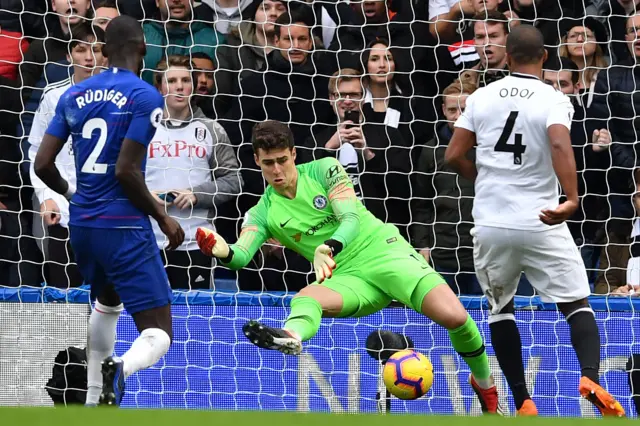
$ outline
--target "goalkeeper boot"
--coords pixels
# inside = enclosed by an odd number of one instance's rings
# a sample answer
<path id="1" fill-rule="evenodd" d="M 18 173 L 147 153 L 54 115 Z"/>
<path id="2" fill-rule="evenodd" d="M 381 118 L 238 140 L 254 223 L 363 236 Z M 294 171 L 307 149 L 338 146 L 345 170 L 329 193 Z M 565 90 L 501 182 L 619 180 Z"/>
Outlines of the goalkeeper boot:
<path id="1" fill-rule="evenodd" d="M 103 390 L 99 400 L 101 405 L 119 406 L 123 397 L 125 385 L 124 382 L 124 376 L 123 361 L 116 357 L 108 357 L 102 362 Z"/>
<path id="2" fill-rule="evenodd" d="M 523 404 L 519 410 L 517 410 L 517 417 L 534 416 L 538 416 L 538 411 L 536 406 L 532 399 L 526 399 Z"/>
<path id="3" fill-rule="evenodd" d="M 581 395 L 595 405 L 600 411 L 603 416 L 625 417 L 625 411 L 619 402 L 610 394 L 599 385 L 588 378 L 583 376 L 580 381 L 579 390 Z"/>
<path id="4" fill-rule="evenodd" d="M 497 388 L 495 384 L 491 387 L 487 389 L 480 387 L 473 376 L 474 375 L 469 375 L 469 383 L 472 387 L 480 402 L 482 411 L 483 413 L 492 414 L 503 415 L 503 411 L 501 407 L 499 402 Z"/>
<path id="5" fill-rule="evenodd" d="M 292 355 L 299 355 L 302 351 L 302 342 L 285 329 L 273 328 L 254 320 L 246 322 L 243 328 L 243 332 L 250 341 L 258 347 L 266 349 L 277 350 L 285 354 Z"/>

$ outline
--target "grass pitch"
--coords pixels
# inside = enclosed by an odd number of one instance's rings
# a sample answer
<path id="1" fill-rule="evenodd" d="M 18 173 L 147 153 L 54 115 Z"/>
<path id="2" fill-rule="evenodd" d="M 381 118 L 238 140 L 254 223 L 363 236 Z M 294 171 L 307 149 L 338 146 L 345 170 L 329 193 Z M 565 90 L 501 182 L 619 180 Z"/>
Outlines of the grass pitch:
<path id="1" fill-rule="evenodd" d="M 92 409 L 80 407 L 76 408 L 0 408 L 0 423 L 9 426 L 184 426 L 232 425 L 237 426 L 326 426 L 330 424 L 334 426 L 406 426 L 410 424 L 423 424 L 455 426 L 495 426 L 495 424 L 533 426 L 570 426 L 588 424 L 603 426 L 621 425 L 631 420 L 611 418 L 599 419 L 563 418 L 540 417 L 536 418 L 504 418 L 493 416 L 485 416 L 473 417 L 357 414 L 336 414 L 277 412 L 241 412 L 219 411 L 165 410 L 146 410 L 98 408 Z"/>

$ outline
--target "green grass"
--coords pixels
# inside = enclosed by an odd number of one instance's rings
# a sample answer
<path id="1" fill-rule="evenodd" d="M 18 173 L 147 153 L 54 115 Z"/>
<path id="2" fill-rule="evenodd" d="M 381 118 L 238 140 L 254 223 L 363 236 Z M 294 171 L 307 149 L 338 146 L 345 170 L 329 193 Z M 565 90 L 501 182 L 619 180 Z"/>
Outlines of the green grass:
<path id="1" fill-rule="evenodd" d="M 246 412 L 174 410 L 138 410 L 126 409 L 122 410 L 105 408 L 90 409 L 80 408 L 0 408 L 0 423 L 9 426 L 165 426 L 327 426 L 391 426 L 426 425 L 467 426 L 494 426 L 500 423 L 504 424 L 530 426 L 548 426 L 557 425 L 564 426 L 581 425 L 587 423 L 602 426 L 624 423 L 630 420 L 620 419 L 543 418 L 502 418 L 493 416 L 463 417 L 357 414 L 331 414 L 283 412 Z M 412 421 L 420 423 L 408 423 Z"/>

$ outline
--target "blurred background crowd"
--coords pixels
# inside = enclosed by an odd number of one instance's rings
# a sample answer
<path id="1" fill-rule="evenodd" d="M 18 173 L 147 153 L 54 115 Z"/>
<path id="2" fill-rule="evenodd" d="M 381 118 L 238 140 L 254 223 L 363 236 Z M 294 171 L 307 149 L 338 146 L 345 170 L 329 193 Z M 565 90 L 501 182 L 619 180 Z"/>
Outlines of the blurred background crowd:
<path id="1" fill-rule="evenodd" d="M 459 294 L 481 294 L 473 268 L 471 227 L 475 187 L 444 164 L 444 152 L 452 134 L 453 124 L 465 107 L 465 100 L 473 91 L 507 75 L 505 44 L 510 30 L 521 23 L 536 25 L 544 35 L 549 55 L 542 79 L 571 97 L 576 111 L 571 131 L 578 172 L 581 206 L 569 223 L 576 245 L 580 248 L 595 294 L 623 294 L 640 284 L 640 224 L 636 219 L 640 178 L 637 146 L 640 112 L 640 71 L 640 0 L 201 0 L 0 0 L 0 278 L 0 286 L 33 286 L 76 287 L 83 284 L 68 243 L 68 202 L 42 184 L 33 173 L 31 163 L 60 96 L 69 87 L 104 69 L 106 61 L 101 52 L 105 29 L 118 14 L 132 15 L 143 24 L 147 47 L 142 78 L 165 95 L 165 114 L 148 152 L 147 185 L 155 195 L 171 192 L 175 200 L 156 199 L 179 218 L 188 238 L 178 252 L 164 252 L 164 235 L 156 233 L 173 289 L 229 289 L 223 282 L 233 282 L 243 291 L 297 291 L 314 279 L 309 262 L 271 240 L 257 253 L 249 268 L 239 272 L 228 271 L 200 253 L 194 240 L 196 227 L 211 223 L 230 242 L 237 238 L 242 217 L 264 191 L 265 186 L 249 145 L 252 126 L 268 118 L 288 123 L 295 137 L 298 164 L 332 155 L 344 165 L 364 205 L 381 220 L 393 223 Z M 57 160 L 64 177 L 74 181 L 73 151 L 69 142 Z M 534 294 L 523 276 L 520 295 Z"/>

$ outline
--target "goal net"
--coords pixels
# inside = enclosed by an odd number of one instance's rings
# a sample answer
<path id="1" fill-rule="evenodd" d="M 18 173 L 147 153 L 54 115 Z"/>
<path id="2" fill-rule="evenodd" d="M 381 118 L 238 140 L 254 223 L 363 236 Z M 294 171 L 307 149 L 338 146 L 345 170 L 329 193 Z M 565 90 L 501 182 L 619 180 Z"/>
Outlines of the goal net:
<path id="1" fill-rule="evenodd" d="M 189 90 L 208 130 L 188 127 L 193 119 L 167 127 L 167 136 L 151 143 L 148 168 L 162 174 L 160 190 L 194 190 L 197 202 L 173 214 L 184 224 L 212 223 L 229 242 L 237 240 L 243 216 L 265 188 L 251 153 L 250 132 L 254 124 L 271 118 L 291 125 L 300 162 L 333 155 L 343 164 L 364 204 L 380 219 L 393 223 L 456 289 L 484 337 L 503 406 L 510 415 L 516 414 L 512 399 L 491 347 L 487 306 L 474 280 L 470 234 L 473 187 L 443 165 L 443 150 L 450 137 L 450 126 L 471 90 L 506 76 L 505 42 L 509 25 L 534 24 L 542 31 L 550 54 L 543 79 L 571 96 L 576 110 L 572 135 L 579 174 L 581 207 L 569 224 L 589 274 L 593 295 L 590 299 L 601 333 L 601 384 L 620 401 L 630 416 L 635 416 L 632 396 L 640 392 L 629 384 L 629 359 L 639 351 L 637 299 L 622 290 L 640 283 L 634 240 L 635 99 L 634 73 L 636 32 L 640 19 L 632 2 L 538 0 L 470 1 L 435 0 L 321 1 L 175 1 L 158 11 L 153 1 L 54 0 L 47 6 L 24 0 L 0 11 L 0 137 L 3 141 L 0 171 L 0 405 L 51 406 L 64 391 L 82 391 L 82 383 L 68 382 L 51 393 L 52 373 L 58 353 L 70 347 L 85 348 L 90 307 L 88 286 L 77 272 L 68 241 L 68 208 L 58 196 L 39 186 L 30 170 L 38 120 L 50 120 L 56 103 L 44 96 L 65 85 L 65 80 L 99 64 L 99 51 L 84 63 L 77 46 L 94 42 L 100 31 L 72 46 L 67 40 L 79 21 L 98 28 L 119 14 L 129 14 L 143 22 L 148 46 L 142 77 L 165 92 L 168 108 L 172 82 L 153 77 L 162 59 L 176 54 L 189 55 L 195 68 Z M 242 272 L 204 263 L 195 253 L 192 235 L 187 235 L 187 250 L 164 256 L 173 289 L 174 341 L 167 355 L 156 365 L 127 379 L 124 408 L 163 408 L 403 413 L 480 415 L 480 406 L 468 383 L 469 369 L 453 350 L 446 330 L 405 307 L 393 305 L 363 319 L 324 319 L 319 331 L 297 358 L 255 348 L 242 334 L 242 325 L 251 318 L 279 327 L 287 317 L 291 297 L 314 278 L 308 262 L 270 240 Z M 598 416 L 593 406 L 578 395 L 580 368 L 572 348 L 568 326 L 555 306 L 542 303 L 524 280 L 516 302 L 528 386 L 542 416 Z M 415 401 L 381 401 L 381 364 L 366 353 L 366 339 L 375 330 L 390 330 L 412 338 L 415 348 L 429 357 L 434 367 L 434 385 L 427 395 Z M 123 354 L 138 335 L 130 315 L 123 313 L 118 324 L 115 354 Z M 215 183 L 213 192 L 202 194 L 194 176 L 203 169 L 204 183 Z M 295 24 L 272 22 L 288 10 Z M 71 152 L 60 168 L 73 169 Z M 321 224 L 311 224 L 306 233 L 316 233 Z M 335 122 L 347 119 L 355 123 L 341 127 Z"/>

